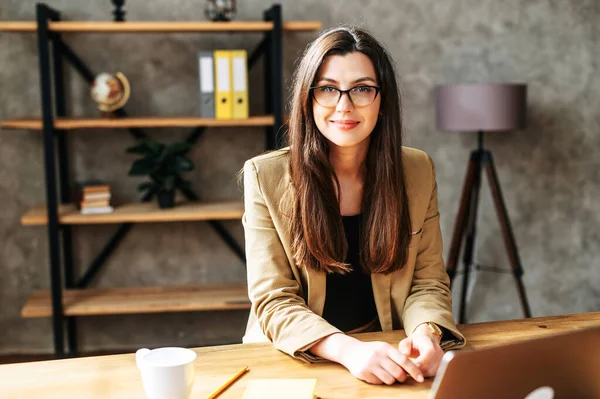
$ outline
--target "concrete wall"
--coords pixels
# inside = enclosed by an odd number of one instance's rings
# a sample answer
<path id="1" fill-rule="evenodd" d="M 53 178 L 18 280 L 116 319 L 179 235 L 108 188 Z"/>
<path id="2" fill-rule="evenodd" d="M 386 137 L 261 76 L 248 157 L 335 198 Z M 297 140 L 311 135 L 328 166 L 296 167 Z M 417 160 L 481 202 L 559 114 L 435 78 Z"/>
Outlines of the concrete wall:
<path id="1" fill-rule="evenodd" d="M 476 135 L 440 132 L 435 129 L 433 90 L 437 83 L 462 82 L 526 82 L 529 86 L 529 119 L 527 130 L 486 135 L 486 145 L 493 151 L 525 271 L 524 281 L 535 316 L 600 310 L 600 214 L 597 199 L 600 195 L 600 122 L 599 37 L 600 3 L 595 0 L 580 1 L 508 0 L 403 0 L 287 1 L 283 2 L 283 20 L 321 20 L 326 28 L 340 23 L 359 24 L 368 28 L 386 44 L 396 61 L 403 84 L 406 108 L 407 144 L 427 151 L 437 164 L 442 231 L 448 249 L 469 152 L 476 146 Z M 0 130 L 0 298 L 0 353 L 52 351 L 51 323 L 48 319 L 20 319 L 19 309 L 33 290 L 49 287 L 47 232 L 44 227 L 22 227 L 18 220 L 27 209 L 44 201 L 42 144 L 40 132 Z M 196 51 L 209 48 L 253 48 L 261 38 L 256 34 L 140 34 L 136 35 L 66 34 L 66 40 L 95 72 L 120 70 L 129 77 L 134 91 L 127 108 L 131 115 L 194 115 L 198 109 Z M 245 281 L 244 267 L 205 223 L 137 224 L 119 248 L 94 286 L 101 287 Z M 135 348 L 141 346 L 175 345 L 192 346 L 239 342 L 245 326 L 246 311 L 90 317 L 79 321 L 82 350 Z M 238 199 L 242 195 L 233 177 L 245 160 L 264 149 L 264 134 L 261 128 L 209 129 L 191 154 L 197 168 L 189 175 L 201 197 L 207 200 Z M 103 178 L 111 184 L 115 203 L 137 200 L 136 180 L 126 175 L 133 158 L 123 150 L 135 142 L 125 130 L 81 130 L 68 133 L 75 179 Z M 0 120 L 40 114 L 39 82 L 35 34 L 0 34 Z M 469 321 L 480 321 L 522 317 L 511 274 L 478 273 L 469 295 Z M 489 266 L 509 268 L 487 184 L 483 186 L 477 245 L 477 262 Z M 204 20 L 203 1 L 151 1 L 127 3 L 129 20 Z M 109 0 L 83 3 L 71 0 L 48 0 L 68 20 L 110 20 L 111 6 Z M 80 266 L 87 265 L 116 226 L 75 227 L 76 260 Z M 69 112 L 75 115 L 96 115 L 86 84 L 68 68 Z M 287 34 L 284 44 L 286 88 L 297 57 L 316 33 Z M 34 20 L 33 0 L 1 0 L 0 20 Z M 238 20 L 259 20 L 270 3 L 264 0 L 239 1 Z M 252 112 L 262 110 L 261 65 L 251 73 Z M 164 141 L 183 138 L 189 129 L 151 129 L 150 135 Z M 240 222 L 225 222 L 228 229 L 243 243 L 243 233 Z"/>

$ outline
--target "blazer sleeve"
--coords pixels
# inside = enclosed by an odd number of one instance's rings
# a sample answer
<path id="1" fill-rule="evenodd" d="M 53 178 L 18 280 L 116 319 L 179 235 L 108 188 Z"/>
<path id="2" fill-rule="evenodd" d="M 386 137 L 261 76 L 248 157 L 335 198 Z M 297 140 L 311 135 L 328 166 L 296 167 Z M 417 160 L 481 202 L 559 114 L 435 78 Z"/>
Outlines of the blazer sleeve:
<path id="1" fill-rule="evenodd" d="M 245 210 L 243 221 L 245 236 L 249 298 L 252 304 L 251 310 L 256 316 L 262 331 L 275 347 L 291 356 L 309 362 L 325 361 L 307 352 L 309 348 L 321 339 L 331 334 L 341 332 L 309 309 L 305 301 L 299 294 L 299 283 L 294 277 L 281 240 L 273 222 L 270 211 L 262 191 L 256 166 L 251 159 L 244 164 L 244 194 Z"/>
<path id="2" fill-rule="evenodd" d="M 454 349 L 465 345 L 465 338 L 458 330 L 455 324 L 452 313 L 452 296 L 449 286 L 450 281 L 443 262 L 442 253 L 443 249 L 439 218 L 437 195 L 437 186 L 434 162 L 428 157 L 429 162 L 432 172 L 432 188 L 427 211 L 421 234 L 410 293 L 406 300 L 402 318 L 406 333 L 410 335 L 418 325 L 427 322 L 432 322 L 452 333 L 450 339 L 445 338 L 449 335 L 445 333 L 441 345 L 443 349 Z"/>

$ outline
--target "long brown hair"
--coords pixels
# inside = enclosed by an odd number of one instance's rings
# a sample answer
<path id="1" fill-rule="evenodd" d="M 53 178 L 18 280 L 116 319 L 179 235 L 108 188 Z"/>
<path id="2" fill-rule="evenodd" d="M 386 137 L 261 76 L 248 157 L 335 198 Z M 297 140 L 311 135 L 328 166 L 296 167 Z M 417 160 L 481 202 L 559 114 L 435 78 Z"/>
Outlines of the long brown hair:
<path id="1" fill-rule="evenodd" d="M 383 46 L 365 30 L 352 27 L 338 27 L 326 31 L 308 46 L 294 74 L 288 135 L 290 150 L 290 170 L 293 189 L 291 234 L 293 238 L 292 249 L 297 266 L 330 272 L 345 273 L 351 269 L 344 261 L 348 250 L 340 209 L 340 185 L 329 159 L 329 144 L 317 127 L 313 117 L 310 87 L 314 85 L 318 69 L 328 56 L 359 52 L 369 57 L 374 66 L 381 91 L 381 116 L 370 137 L 370 143 L 366 159 L 366 175 L 362 205 L 360 248 L 360 257 L 362 268 L 369 273 L 390 273 L 401 268 L 406 261 L 411 231 L 408 199 L 402 161 L 402 123 L 400 94 L 392 59 Z"/>

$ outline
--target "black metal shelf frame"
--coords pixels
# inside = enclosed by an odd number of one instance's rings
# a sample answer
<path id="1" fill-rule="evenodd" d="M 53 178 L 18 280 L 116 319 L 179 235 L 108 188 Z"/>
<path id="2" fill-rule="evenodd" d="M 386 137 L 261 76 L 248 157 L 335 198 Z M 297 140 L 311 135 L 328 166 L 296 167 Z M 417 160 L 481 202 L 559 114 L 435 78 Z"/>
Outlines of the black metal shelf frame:
<path id="1" fill-rule="evenodd" d="M 48 21 L 61 21 L 60 12 L 42 3 L 37 3 L 36 10 L 38 28 L 37 33 L 42 110 L 45 184 L 48 221 L 47 228 L 49 250 L 53 337 L 55 356 L 59 358 L 78 355 L 76 318 L 64 316 L 62 305 L 63 282 L 65 289 L 86 288 L 105 264 L 112 253 L 132 228 L 132 223 L 122 223 L 89 266 L 83 276 L 77 281 L 74 273 L 72 227 L 58 222 L 58 203 L 69 203 L 71 190 L 69 179 L 68 137 L 66 131 L 54 129 L 54 118 L 67 116 L 66 106 L 63 63 L 63 59 L 67 60 L 86 81 L 91 84 L 95 75 L 62 38 L 59 33 L 48 30 Z M 266 127 L 266 146 L 268 150 L 278 148 L 282 142 L 283 111 L 282 34 L 282 16 L 281 5 L 275 4 L 263 12 L 263 19 L 273 23 L 273 29 L 264 33 L 264 38 L 248 57 L 248 69 L 252 68 L 261 56 L 265 56 L 264 71 L 265 103 L 266 113 L 274 115 L 275 125 Z M 233 252 L 245 263 L 245 255 L 243 249 L 219 221 L 207 221 Z M 195 145 L 207 127 L 195 127 L 189 134 L 186 141 Z M 140 128 L 127 128 L 131 135 L 137 139 L 148 137 Z M 192 189 L 181 190 L 187 199 L 196 201 L 201 199 Z M 126 117 L 127 113 L 123 108 L 115 112 L 117 117 Z M 141 201 L 150 201 L 155 193 L 149 192 Z M 65 337 L 68 345 L 68 355 L 65 351 Z M 55 169 L 58 163 L 58 177 Z M 64 282 L 61 275 L 64 270 Z"/>

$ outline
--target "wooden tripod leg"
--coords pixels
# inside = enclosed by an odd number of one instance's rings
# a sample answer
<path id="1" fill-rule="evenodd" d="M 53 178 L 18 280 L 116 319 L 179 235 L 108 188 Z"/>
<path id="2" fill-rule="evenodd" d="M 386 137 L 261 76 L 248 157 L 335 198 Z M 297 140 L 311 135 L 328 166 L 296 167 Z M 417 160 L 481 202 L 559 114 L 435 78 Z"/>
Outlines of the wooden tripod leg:
<path id="1" fill-rule="evenodd" d="M 463 186 L 459 208 L 456 218 L 449 255 L 446 267 L 450 280 L 450 285 L 453 282 L 456 271 L 456 267 L 462 244 L 462 241 L 465 235 L 465 231 L 469 217 L 469 213 L 471 206 L 471 200 L 476 169 L 478 166 L 473 153 L 471 153 Z"/>
<path id="2" fill-rule="evenodd" d="M 515 280 L 520 298 L 523 311 L 526 318 L 531 318 L 531 313 L 524 286 L 522 280 L 523 271 L 514 236 L 510 223 L 500 187 L 499 182 L 493 161 L 491 153 L 487 150 L 487 162 L 484 162 L 497 214 L 502 231 L 506 249 L 508 254 L 512 270 Z"/>
<path id="3" fill-rule="evenodd" d="M 459 323 L 462 324 L 466 323 L 467 292 L 468 292 L 470 271 L 473 264 L 475 248 L 477 225 L 477 220 L 479 200 L 479 195 L 481 184 L 481 175 L 482 171 L 481 156 L 481 152 L 478 151 L 475 157 L 475 173 L 472 191 L 470 199 L 470 208 L 468 212 L 468 218 L 465 236 L 466 240 L 464 245 L 463 258 L 464 272 L 462 282 L 461 293 L 459 305 Z"/>

